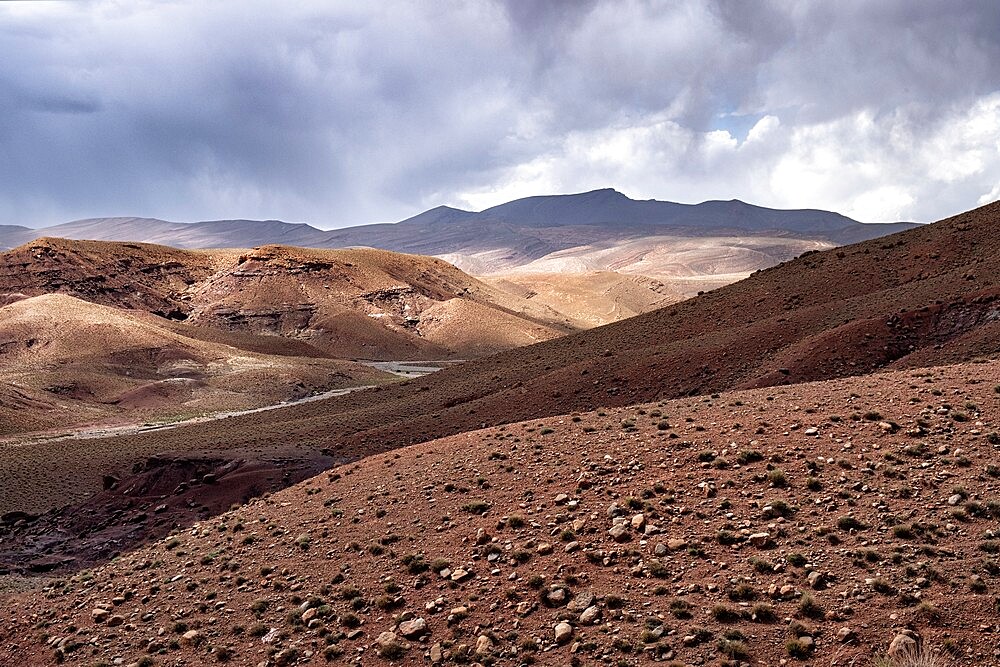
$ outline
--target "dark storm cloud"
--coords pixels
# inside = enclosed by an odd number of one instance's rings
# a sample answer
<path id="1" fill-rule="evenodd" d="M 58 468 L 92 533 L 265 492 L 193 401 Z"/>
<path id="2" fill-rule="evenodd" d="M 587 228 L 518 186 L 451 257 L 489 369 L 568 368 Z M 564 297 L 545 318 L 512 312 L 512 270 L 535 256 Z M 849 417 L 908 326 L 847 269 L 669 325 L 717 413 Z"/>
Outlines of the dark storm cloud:
<path id="1" fill-rule="evenodd" d="M 991 2 L 817 2 L 448 1 L 431 3 L 109 2 L 1 3 L 0 16 L 0 223 L 42 224 L 95 215 L 147 215 L 166 218 L 275 217 L 331 225 L 398 219 L 440 202 L 482 207 L 518 195 L 614 186 L 632 195 L 686 200 L 737 197 L 771 205 L 824 206 L 869 219 L 904 217 L 930 220 L 1000 194 L 1000 147 L 989 125 L 1000 118 L 1000 15 Z"/>

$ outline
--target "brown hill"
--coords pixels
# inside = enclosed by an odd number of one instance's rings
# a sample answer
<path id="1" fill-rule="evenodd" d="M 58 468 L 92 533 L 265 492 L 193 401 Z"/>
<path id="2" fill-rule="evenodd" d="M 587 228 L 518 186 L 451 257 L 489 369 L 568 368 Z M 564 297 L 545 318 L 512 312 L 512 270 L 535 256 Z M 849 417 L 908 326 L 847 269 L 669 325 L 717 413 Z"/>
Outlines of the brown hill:
<path id="1" fill-rule="evenodd" d="M 439 259 L 369 249 L 327 250 L 266 246 L 226 258 L 217 272 L 194 287 L 191 293 L 191 323 L 233 330 L 287 336 L 304 340 L 334 356 L 376 359 L 428 359 L 454 357 L 473 357 L 552 338 L 573 330 L 561 314 L 491 287 Z"/>
<path id="2" fill-rule="evenodd" d="M 122 469 L 159 452 L 194 452 L 206 441 L 221 449 L 248 447 L 264 452 L 290 439 L 316 452 L 327 450 L 344 460 L 485 426 L 582 410 L 749 387 L 775 385 L 868 373 L 883 368 L 921 366 L 992 356 L 998 352 L 996 296 L 1000 274 L 1000 242 L 994 232 L 1000 213 L 1000 204 L 992 204 L 943 221 L 883 239 L 803 257 L 700 297 L 611 325 L 466 363 L 421 379 L 279 411 L 119 439 L 87 440 L 83 456 L 74 457 L 68 472 L 75 480 L 70 496 L 51 490 L 52 479 L 60 479 L 63 456 L 41 447 L 22 447 L 15 456 L 0 450 L 0 465 L 5 470 L 43 471 L 35 484 L 0 491 L 0 509 L 45 509 L 98 491 L 103 471 Z"/>
<path id="3" fill-rule="evenodd" d="M 86 302 L 66 295 L 50 294 L 22 299 L 0 309 L 0 435 L 84 423 L 185 417 L 204 413 L 255 408 L 322 391 L 387 381 L 383 374 L 363 365 L 322 358 L 315 349 L 309 356 L 290 356 L 307 346 L 291 344 L 280 355 L 260 353 L 252 348 L 277 348 L 271 341 L 255 344 L 254 337 L 218 335 L 213 342 L 185 335 L 194 328 L 160 318 Z"/>
<path id="4" fill-rule="evenodd" d="M 116 307 L 143 310 L 167 317 L 183 317 L 188 309 L 182 297 L 190 286 L 214 273 L 212 256 L 205 253 L 142 243 L 113 243 L 98 241 L 73 241 L 55 238 L 41 238 L 0 254 L 0 293 L 34 296 L 50 293 L 66 294 L 88 301 Z"/>
<path id="5" fill-rule="evenodd" d="M 663 307 L 687 297 L 671 284 L 645 276 L 624 274 L 612 271 L 586 272 L 516 273 L 491 275 L 480 277 L 484 282 L 533 302 L 547 306 L 569 317 L 583 329 L 610 323 Z"/>
<path id="6" fill-rule="evenodd" d="M 441 260 L 374 250 L 317 250 L 270 246 L 244 251 L 188 251 L 146 244 L 50 239 L 40 239 L 0 255 L 0 303 L 46 293 L 62 293 L 99 304 L 140 310 L 204 327 L 240 333 L 278 335 L 311 344 L 328 356 L 379 359 L 422 359 L 474 357 L 555 337 L 574 329 L 561 314 L 485 285 Z"/>
<path id="7" fill-rule="evenodd" d="M 494 427 L 367 458 L 189 528 L 84 573 L 33 582 L 35 590 L 6 597 L 0 607 L 0 664 L 121 663 L 281 665 L 314 664 L 412 665 L 453 664 L 780 665 L 944 664 L 993 665 L 998 576 L 996 431 L 1000 413 L 1000 364 L 992 362 L 723 394 L 716 399 L 683 399 Z M 9 530 L 0 552 L 31 540 L 46 544 L 45 522 L 86 528 L 92 549 L 114 550 L 114 539 L 185 511 L 194 521 L 228 489 L 238 492 L 254 471 L 239 466 L 218 470 L 209 481 L 196 469 L 164 468 L 161 460 L 98 497 L 124 517 L 120 528 L 107 527 L 85 515 L 52 517 Z M 876 655 L 908 645 L 926 650 L 925 662 L 876 662 Z M 13 562 L 43 570 L 58 561 L 51 555 Z"/>
<path id="8" fill-rule="evenodd" d="M 1000 216 L 1000 204 L 992 204 L 943 221 L 883 239 L 806 256 L 703 296 L 611 325 L 466 363 L 417 380 L 280 411 L 115 440 L 89 440 L 70 466 L 49 450 L 22 447 L 16 457 L 0 450 L 0 467 L 38 477 L 26 495 L 0 490 L 0 509 L 45 509 L 68 499 L 51 490 L 51 476 L 70 474 L 78 481 L 70 499 L 81 499 L 98 488 L 101 471 L 119 469 L 162 451 L 190 452 L 235 442 L 264 451 L 290 439 L 317 452 L 326 449 L 344 460 L 485 426 L 594 408 L 716 392 L 734 388 L 775 385 L 868 373 L 882 368 L 920 366 L 996 355 L 1000 342 L 996 335 L 1000 242 L 994 232 Z"/>

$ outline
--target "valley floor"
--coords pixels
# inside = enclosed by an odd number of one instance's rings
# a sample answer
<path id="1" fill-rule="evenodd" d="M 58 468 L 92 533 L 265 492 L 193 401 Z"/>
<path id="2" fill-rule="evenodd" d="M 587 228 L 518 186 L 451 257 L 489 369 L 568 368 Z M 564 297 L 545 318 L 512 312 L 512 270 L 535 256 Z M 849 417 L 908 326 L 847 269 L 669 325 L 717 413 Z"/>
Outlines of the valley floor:
<path id="1" fill-rule="evenodd" d="M 874 656 L 916 642 L 946 665 L 1000 665 L 1000 530 L 1000 434 L 1000 361 L 915 370 L 662 402 L 487 428 L 368 457 L 200 523 L 102 566 L 60 579 L 36 580 L 34 591 L 6 595 L 0 606 L 0 664 L 249 664 L 645 664 L 655 660 L 674 665 L 875 665 Z"/>

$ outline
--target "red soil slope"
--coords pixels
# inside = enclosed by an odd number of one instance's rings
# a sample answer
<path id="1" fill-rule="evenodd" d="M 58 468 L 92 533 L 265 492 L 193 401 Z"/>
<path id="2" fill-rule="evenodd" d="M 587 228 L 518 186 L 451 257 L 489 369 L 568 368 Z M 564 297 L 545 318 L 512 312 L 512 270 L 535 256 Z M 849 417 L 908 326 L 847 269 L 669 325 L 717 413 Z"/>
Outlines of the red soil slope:
<path id="1" fill-rule="evenodd" d="M 997 596 L 1000 592 L 997 426 L 1000 415 L 1000 363 L 992 362 L 746 391 L 527 422 L 472 432 L 365 459 L 204 522 L 86 573 L 38 583 L 40 590 L 6 598 L 0 606 L 0 664 L 131 664 L 147 656 L 158 664 L 206 664 L 227 660 L 239 665 L 348 664 L 645 665 L 657 660 L 669 665 L 869 665 L 905 632 L 958 667 L 996 664 Z M 164 502 L 178 516 L 185 491 L 147 485 L 141 472 L 132 490 L 114 497 L 130 526 L 154 522 Z M 168 480 L 200 488 L 213 487 L 195 471 L 180 469 Z"/>

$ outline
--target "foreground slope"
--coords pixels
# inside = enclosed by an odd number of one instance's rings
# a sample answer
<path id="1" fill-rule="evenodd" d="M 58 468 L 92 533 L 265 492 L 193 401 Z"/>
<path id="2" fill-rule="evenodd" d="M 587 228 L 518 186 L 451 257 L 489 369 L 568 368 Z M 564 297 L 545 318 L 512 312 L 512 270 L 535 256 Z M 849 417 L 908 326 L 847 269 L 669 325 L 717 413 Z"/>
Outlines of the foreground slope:
<path id="1" fill-rule="evenodd" d="M 156 664 L 465 664 L 738 664 L 872 665 L 876 653 L 917 645 L 946 655 L 953 665 L 981 666 L 995 663 L 996 599 L 1000 590 L 997 428 L 1000 411 L 1000 363 L 990 362 L 738 392 L 542 419 L 466 433 L 367 458 L 210 520 L 88 572 L 39 584 L 40 590 L 7 597 L 0 607 L 0 664 L 130 664 L 149 656 Z M 163 502 L 159 496 L 135 489 L 132 514 Z"/>
<path id="2" fill-rule="evenodd" d="M 191 327 L 58 294 L 25 298 L 0 308 L 0 396 L 0 435 L 57 427 L 62 430 L 74 424 L 189 416 L 203 413 L 254 408 L 333 389 L 385 382 L 383 374 L 367 366 L 322 358 L 318 350 L 292 344 L 281 346 L 249 336 L 190 337 Z"/>

